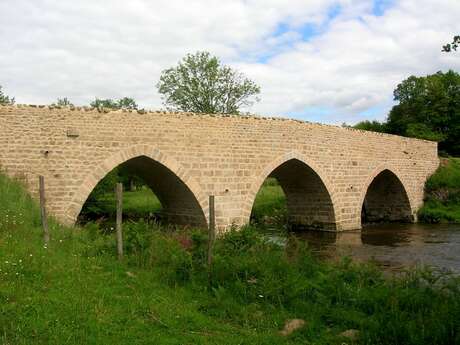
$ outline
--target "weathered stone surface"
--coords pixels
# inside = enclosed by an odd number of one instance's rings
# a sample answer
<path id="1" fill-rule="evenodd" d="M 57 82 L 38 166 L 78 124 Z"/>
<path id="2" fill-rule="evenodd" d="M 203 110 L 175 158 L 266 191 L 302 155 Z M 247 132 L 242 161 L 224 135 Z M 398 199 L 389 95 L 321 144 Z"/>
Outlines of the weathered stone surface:
<path id="1" fill-rule="evenodd" d="M 36 197 L 38 175 L 45 175 L 49 211 L 68 225 L 74 222 L 90 192 L 109 171 L 123 163 L 143 177 L 158 196 L 164 207 L 166 215 L 172 222 L 206 224 L 208 212 L 208 195 L 216 195 L 217 224 L 220 228 L 247 223 L 255 197 L 266 176 L 274 176 L 279 180 L 286 194 L 290 221 L 310 227 L 339 231 L 360 228 L 362 213 L 369 220 L 415 220 L 416 212 L 422 203 L 424 182 L 438 166 L 437 145 L 433 142 L 286 119 L 151 112 L 144 113 L 117 111 L 107 113 L 87 108 L 69 108 L 18 106 L 0 106 L 0 166 L 8 175 L 21 179 Z"/>

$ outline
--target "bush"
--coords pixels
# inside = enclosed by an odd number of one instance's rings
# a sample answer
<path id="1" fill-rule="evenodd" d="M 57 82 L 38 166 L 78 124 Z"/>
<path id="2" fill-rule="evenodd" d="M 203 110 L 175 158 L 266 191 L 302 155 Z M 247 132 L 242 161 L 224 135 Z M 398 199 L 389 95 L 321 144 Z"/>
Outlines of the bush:
<path id="1" fill-rule="evenodd" d="M 441 159 L 441 164 L 437 171 L 427 181 L 425 187 L 425 205 L 418 211 L 419 220 L 425 222 L 430 223 L 451 222 L 460 223 L 460 158 Z"/>

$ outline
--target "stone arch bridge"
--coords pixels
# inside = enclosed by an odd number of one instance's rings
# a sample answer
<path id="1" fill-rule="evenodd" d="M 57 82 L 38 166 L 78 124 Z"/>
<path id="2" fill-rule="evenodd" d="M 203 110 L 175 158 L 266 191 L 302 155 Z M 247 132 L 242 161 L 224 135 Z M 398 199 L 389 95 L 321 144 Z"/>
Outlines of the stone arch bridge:
<path id="1" fill-rule="evenodd" d="M 161 201 L 165 214 L 170 221 L 181 224 L 206 225 L 208 212 L 208 195 L 216 195 L 216 222 L 221 229 L 233 224 L 241 225 L 249 221 L 254 200 L 264 180 L 269 176 L 277 178 L 286 196 L 289 221 L 304 226 L 338 231 L 360 229 L 363 214 L 370 220 L 393 220 L 416 221 L 416 213 L 423 201 L 424 182 L 438 167 L 437 143 L 390 135 L 279 118 L 136 111 L 100 111 L 88 108 L 65 108 L 42 106 L 0 106 L 0 167 L 7 175 L 23 180 L 32 195 L 37 196 L 39 174 L 46 178 L 48 211 L 65 224 L 73 224 L 91 191 L 106 174 L 119 165 L 123 164 L 144 179 Z"/>

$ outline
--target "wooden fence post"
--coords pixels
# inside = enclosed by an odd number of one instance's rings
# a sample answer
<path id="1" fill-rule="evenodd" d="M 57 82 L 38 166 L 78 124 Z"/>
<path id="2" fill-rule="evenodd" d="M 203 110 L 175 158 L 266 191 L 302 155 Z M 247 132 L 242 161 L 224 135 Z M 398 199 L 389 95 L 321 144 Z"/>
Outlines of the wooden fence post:
<path id="1" fill-rule="evenodd" d="M 212 265 L 213 253 L 213 249 L 215 238 L 215 199 L 214 195 L 210 195 L 209 198 L 209 217 L 208 240 L 208 256 L 207 254 L 208 263 L 207 261 L 208 267 L 208 282 L 209 288 L 211 288 L 212 278 Z"/>
<path id="2" fill-rule="evenodd" d="M 39 178 L 39 188 L 40 206 L 41 218 L 43 230 L 43 238 L 46 246 L 47 245 L 48 245 L 50 239 L 49 230 L 46 211 L 45 187 L 45 185 L 44 176 L 40 175 Z"/>
<path id="3" fill-rule="evenodd" d="M 123 247 L 122 224 L 122 203 L 123 191 L 123 187 L 122 183 L 117 183 L 116 188 L 116 231 L 117 247 L 118 259 L 122 261 L 123 255 Z"/>

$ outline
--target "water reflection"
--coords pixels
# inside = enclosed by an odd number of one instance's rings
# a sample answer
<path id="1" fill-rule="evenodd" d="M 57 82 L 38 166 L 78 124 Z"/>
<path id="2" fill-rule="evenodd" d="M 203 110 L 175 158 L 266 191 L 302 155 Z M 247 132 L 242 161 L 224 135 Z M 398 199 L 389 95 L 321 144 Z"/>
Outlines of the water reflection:
<path id="1" fill-rule="evenodd" d="M 444 270 L 450 270 L 460 274 L 460 225 L 397 224 L 369 225 L 361 231 L 341 232 L 341 233 L 309 231 L 297 232 L 295 236 L 307 242 L 317 256 L 333 259 L 347 255 L 359 261 L 372 261 L 386 270 L 398 271 L 408 267 L 425 265 Z"/>

